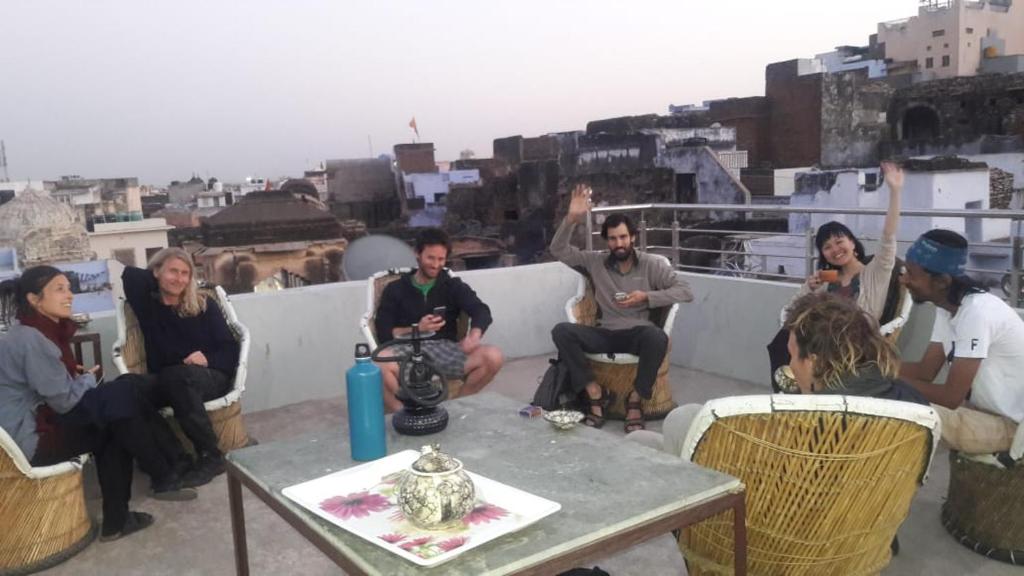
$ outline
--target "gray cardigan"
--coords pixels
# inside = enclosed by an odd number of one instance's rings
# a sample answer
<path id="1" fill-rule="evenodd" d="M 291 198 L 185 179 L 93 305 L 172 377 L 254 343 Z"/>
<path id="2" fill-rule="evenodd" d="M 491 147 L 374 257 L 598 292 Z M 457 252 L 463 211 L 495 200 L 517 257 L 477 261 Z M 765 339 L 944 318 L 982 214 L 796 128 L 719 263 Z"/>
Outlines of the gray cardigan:
<path id="1" fill-rule="evenodd" d="M 638 326 L 653 325 L 649 318 L 649 309 L 670 306 L 676 303 L 693 301 L 693 296 L 689 285 L 676 274 L 672 267 L 656 256 L 636 251 L 637 260 L 630 272 L 623 276 L 616 267 L 608 265 L 608 254 L 596 251 L 583 251 L 571 245 L 570 240 L 576 225 L 565 218 L 556 232 L 549 247 L 552 255 L 567 266 L 584 268 L 593 281 L 596 301 L 601 311 L 600 326 L 613 330 L 629 329 Z M 640 289 L 648 294 L 648 301 L 645 306 L 621 308 L 616 305 L 614 298 L 616 292 L 630 292 Z"/>
<path id="2" fill-rule="evenodd" d="M 67 413 L 75 407 L 86 392 L 96 386 L 95 377 L 90 372 L 72 378 L 61 361 L 59 348 L 35 328 L 15 324 L 0 340 L 0 425 L 13 439 L 30 462 L 34 456 L 38 442 L 35 414 L 38 406 L 44 403 L 60 414 Z"/>

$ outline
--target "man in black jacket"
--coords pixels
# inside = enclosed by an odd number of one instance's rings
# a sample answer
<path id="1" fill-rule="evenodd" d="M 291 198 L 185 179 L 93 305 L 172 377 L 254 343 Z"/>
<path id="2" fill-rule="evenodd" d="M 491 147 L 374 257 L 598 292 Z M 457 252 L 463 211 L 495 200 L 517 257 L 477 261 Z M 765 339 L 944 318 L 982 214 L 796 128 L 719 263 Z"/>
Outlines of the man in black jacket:
<path id="1" fill-rule="evenodd" d="M 377 338 L 382 342 L 407 336 L 413 324 L 418 324 L 420 331 L 435 333 L 421 345 L 424 355 L 447 379 L 464 379 L 465 383 L 459 392 L 459 396 L 477 393 L 492 380 L 503 364 L 503 355 L 497 347 L 481 344 L 482 336 L 492 321 L 489 307 L 481 301 L 472 289 L 458 278 L 451 277 L 444 269 L 451 246 L 448 236 L 442 229 L 428 228 L 418 234 L 415 248 L 419 267 L 385 287 L 376 315 L 375 326 Z M 386 410 L 394 412 L 403 406 L 397 399 L 399 364 L 381 363 Z M 461 312 L 466 312 L 470 318 L 470 329 L 462 340 L 458 341 L 457 324 Z M 408 346 L 390 348 L 395 353 L 406 353 Z"/>

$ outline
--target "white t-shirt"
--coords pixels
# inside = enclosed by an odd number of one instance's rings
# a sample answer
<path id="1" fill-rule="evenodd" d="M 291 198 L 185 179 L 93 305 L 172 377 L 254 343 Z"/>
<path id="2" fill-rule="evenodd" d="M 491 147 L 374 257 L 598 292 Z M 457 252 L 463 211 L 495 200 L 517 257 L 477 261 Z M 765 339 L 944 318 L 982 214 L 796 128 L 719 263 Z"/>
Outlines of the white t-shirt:
<path id="1" fill-rule="evenodd" d="M 983 358 L 972 385 L 970 403 L 987 412 L 1003 415 L 1019 423 L 1024 419 L 1024 322 L 1016 311 L 999 298 L 989 293 L 967 294 L 954 317 L 945 309 L 937 308 L 931 341 L 941 343 L 949 361 L 955 358 Z"/>

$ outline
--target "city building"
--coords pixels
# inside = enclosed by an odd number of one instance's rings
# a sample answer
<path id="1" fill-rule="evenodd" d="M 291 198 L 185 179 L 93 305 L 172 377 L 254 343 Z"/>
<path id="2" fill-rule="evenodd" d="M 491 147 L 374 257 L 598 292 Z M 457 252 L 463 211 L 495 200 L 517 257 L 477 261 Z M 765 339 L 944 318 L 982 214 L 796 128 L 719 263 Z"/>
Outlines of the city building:
<path id="1" fill-rule="evenodd" d="M 401 204 L 396 185 L 396 178 L 390 157 L 383 156 L 376 158 L 352 159 L 331 159 L 323 161 L 323 169 L 327 190 L 327 204 L 332 213 L 338 218 L 344 220 L 357 220 L 372 228 L 384 227 L 401 215 Z"/>
<path id="2" fill-rule="evenodd" d="M 132 177 L 122 178 L 83 178 L 77 175 L 62 176 L 59 180 L 45 182 L 46 188 L 52 197 L 73 209 L 78 220 L 91 230 L 95 223 L 122 222 L 143 219 L 140 187 L 137 178 Z"/>
<path id="3" fill-rule="evenodd" d="M 90 246 L 97 258 L 115 260 L 127 266 L 145 267 L 152 256 L 160 250 L 168 246 L 168 231 L 174 228 L 162 218 L 148 218 L 143 220 L 100 224 L 95 224 L 93 231 L 89 233 Z"/>
<path id="4" fill-rule="evenodd" d="M 222 285 L 231 293 L 252 291 L 254 286 L 271 277 L 285 277 L 289 286 L 337 281 L 341 279 L 340 262 L 347 243 L 343 236 L 342 225 L 319 199 L 315 187 L 303 179 L 285 182 L 281 189 L 250 193 L 234 204 L 203 220 L 201 224 L 201 240 L 193 255 L 206 280 Z"/>
<path id="5" fill-rule="evenodd" d="M 91 251 L 86 229 L 69 206 L 52 198 L 42 191 L 29 189 L 10 201 L 0 206 L 0 247 L 12 248 L 17 252 L 20 268 L 42 264 L 93 259 L 95 254 Z"/>
<path id="6" fill-rule="evenodd" d="M 1024 4 L 1010 0 L 922 0 L 917 15 L 901 20 L 879 23 L 877 33 L 877 44 L 883 47 L 886 60 L 894 63 L 907 62 L 917 64 L 912 70 L 916 80 L 923 81 L 961 76 L 973 76 L 986 70 L 985 62 L 1002 57 L 1024 54 Z M 1022 70 L 1004 70 L 1009 72 Z"/>

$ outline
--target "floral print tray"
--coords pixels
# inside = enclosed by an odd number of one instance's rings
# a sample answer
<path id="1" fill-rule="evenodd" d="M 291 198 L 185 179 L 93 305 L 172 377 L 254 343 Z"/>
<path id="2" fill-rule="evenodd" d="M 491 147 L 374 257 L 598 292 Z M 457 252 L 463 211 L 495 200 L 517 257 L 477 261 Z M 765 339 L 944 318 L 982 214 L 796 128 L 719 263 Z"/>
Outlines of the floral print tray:
<path id="1" fill-rule="evenodd" d="M 517 531 L 559 510 L 561 505 L 473 473 L 468 472 L 475 485 L 477 501 L 476 506 L 458 527 L 437 531 L 423 530 L 406 521 L 397 503 L 397 484 L 401 475 L 420 455 L 417 451 L 407 450 L 387 457 L 285 488 L 284 495 L 315 514 L 356 535 L 419 565 L 431 566 L 443 563 L 470 549 L 504 535 Z"/>

